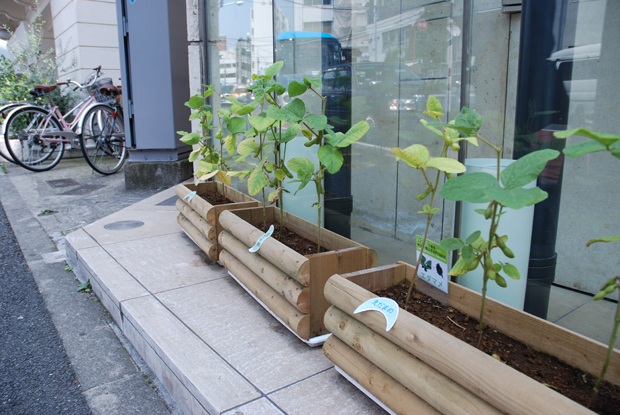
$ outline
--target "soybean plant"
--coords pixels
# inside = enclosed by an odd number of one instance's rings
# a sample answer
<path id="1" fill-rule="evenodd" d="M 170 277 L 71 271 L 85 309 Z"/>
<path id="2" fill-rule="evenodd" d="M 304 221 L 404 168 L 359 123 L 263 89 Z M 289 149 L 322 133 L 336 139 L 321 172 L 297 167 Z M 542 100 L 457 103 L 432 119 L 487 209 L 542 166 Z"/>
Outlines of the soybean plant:
<path id="1" fill-rule="evenodd" d="M 288 167 L 297 174 L 297 179 L 288 183 L 296 182 L 300 184 L 295 194 L 305 187 L 311 180 L 315 183 L 317 202 L 312 205 L 318 207 L 318 216 L 317 223 L 318 229 L 317 242 L 318 246 L 317 253 L 321 250 L 321 195 L 325 193 L 322 183 L 326 169 L 331 175 L 337 173 L 343 165 L 344 159 L 341 149 L 353 144 L 363 137 L 369 128 L 368 122 L 362 121 L 355 124 L 345 133 L 340 132 L 334 133 L 333 127 L 327 124 L 327 119 L 325 115 L 326 105 L 326 99 L 317 90 L 323 86 L 320 78 L 304 78 L 303 83 L 294 81 L 289 84 L 288 92 L 291 97 L 299 96 L 309 90 L 322 99 L 322 114 L 305 114 L 305 103 L 298 97 L 286 106 L 291 106 L 290 110 L 284 113 L 288 121 L 298 123 L 302 126 L 301 133 L 309 140 L 303 144 L 307 147 L 317 146 L 317 153 L 319 161 L 318 168 L 310 159 L 303 157 L 294 158 L 288 161 Z"/>
<path id="2" fill-rule="evenodd" d="M 481 235 L 481 230 L 475 231 L 463 241 L 459 238 L 449 238 L 441 242 L 441 246 L 447 250 L 461 249 L 460 257 L 448 274 L 452 276 L 458 276 L 474 270 L 481 264 L 484 269 L 483 275 L 482 298 L 479 322 L 477 348 L 481 346 L 485 302 L 488 280 L 493 281 L 501 287 L 506 287 L 507 283 L 504 275 L 516 280 L 520 279 L 520 274 L 517 268 L 510 263 L 496 262 L 492 259 L 492 250 L 499 247 L 507 258 L 515 258 L 512 250 L 506 245 L 507 235 L 498 235 L 498 227 L 505 208 L 518 209 L 535 204 L 546 199 L 548 195 L 538 187 L 530 188 L 522 188 L 538 177 L 548 161 L 558 157 L 559 151 L 546 149 L 531 153 L 514 162 L 500 173 L 500 164 L 502 148 L 494 145 L 482 137 L 478 132 L 484 120 L 478 113 L 465 107 L 456 118 L 454 124 L 429 123 L 428 126 L 453 128 L 466 137 L 474 137 L 494 149 L 497 155 L 497 172 L 495 177 L 489 173 L 479 172 L 471 173 L 456 177 L 446 182 L 439 194 L 446 200 L 465 201 L 473 203 L 488 203 L 487 209 L 477 209 L 475 211 L 491 221 L 486 241 Z"/>
<path id="3" fill-rule="evenodd" d="M 424 235 L 415 269 L 415 276 L 410 285 L 405 302 L 405 309 L 407 309 L 409 299 L 415 282 L 417 278 L 418 270 L 424 258 L 423 254 L 427 240 L 429 228 L 433 217 L 441 209 L 433 207 L 442 171 L 448 179 L 454 174 L 465 172 L 465 166 L 456 160 L 446 157 L 449 147 L 458 152 L 460 146 L 457 142 L 466 139 L 477 145 L 477 139 L 468 137 L 460 138 L 458 131 L 442 125 L 440 130 L 428 124 L 426 120 L 422 120 L 423 125 L 443 138 L 443 146 L 438 157 L 430 158 L 429 150 L 424 145 L 416 144 L 404 149 L 396 148 L 392 149 L 397 161 L 402 160 L 409 166 L 421 172 L 428 188 L 417 196 L 417 200 L 422 201 L 430 195 L 430 202 L 423 205 L 423 210 L 418 213 L 427 215 Z M 427 110 L 423 112 L 435 120 L 440 121 L 442 106 L 435 97 L 430 96 L 427 102 Z M 426 173 L 428 168 L 435 168 L 437 171 L 434 178 Z"/>
<path id="4" fill-rule="evenodd" d="M 577 158 L 587 154 L 603 151 L 609 151 L 615 158 L 620 158 L 620 135 L 610 134 L 590 131 L 584 128 L 578 128 L 570 130 L 555 132 L 554 137 L 563 139 L 575 135 L 579 135 L 589 138 L 590 140 L 573 144 L 563 149 L 563 153 L 570 158 Z M 620 303 L 616 305 L 616 310 L 612 334 L 609 343 L 605 361 L 601 372 L 593 389 L 589 402 L 588 407 L 591 407 L 594 403 L 598 394 L 600 385 L 604 379 L 610 362 L 614 347 L 620 322 Z M 598 293 L 593 298 L 594 301 L 599 300 L 612 293 L 617 289 L 620 291 L 620 275 L 610 279 L 603 285 Z M 593 239 L 587 242 L 586 248 L 595 243 L 605 243 L 609 242 L 620 241 L 620 236 L 610 236 L 601 238 Z"/>

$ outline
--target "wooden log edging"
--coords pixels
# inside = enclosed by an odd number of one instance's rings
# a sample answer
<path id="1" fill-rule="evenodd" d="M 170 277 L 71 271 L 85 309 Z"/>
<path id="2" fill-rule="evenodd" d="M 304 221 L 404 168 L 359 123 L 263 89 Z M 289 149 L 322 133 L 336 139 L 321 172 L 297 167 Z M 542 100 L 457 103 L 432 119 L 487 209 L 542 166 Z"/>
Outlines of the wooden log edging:
<path id="1" fill-rule="evenodd" d="M 217 237 L 215 227 L 208 223 L 208 221 L 198 214 L 186 203 L 181 199 L 176 200 L 176 206 L 177 210 L 197 228 L 210 242 L 215 243 L 217 242 Z"/>
<path id="2" fill-rule="evenodd" d="M 497 415 L 503 413 L 485 401 L 441 373 L 383 337 L 377 334 L 354 318 L 332 305 L 325 314 L 325 325 L 334 335 L 369 361 L 379 367 L 386 373 L 440 412 L 447 415 L 484 415 Z"/>
<path id="3" fill-rule="evenodd" d="M 340 340 L 333 334 L 325 342 L 323 346 L 324 353 L 331 361 L 376 398 L 382 402 L 397 414 L 405 414 L 413 412 L 417 415 L 441 415 L 438 411 L 386 373 Z"/>
<path id="4" fill-rule="evenodd" d="M 380 313 L 370 312 L 357 314 L 353 317 L 377 333 L 431 366 L 503 412 L 514 414 L 528 415 L 533 413 L 556 414 L 593 414 L 593 412 L 495 359 L 453 337 L 410 313 L 401 310 L 397 322 L 389 332 L 385 331 L 385 318 Z M 339 275 L 333 275 L 325 285 L 325 296 L 328 301 L 341 310 L 351 316 L 356 308 L 363 302 L 377 296 Z"/>
<path id="5" fill-rule="evenodd" d="M 256 253 L 249 252 L 248 247 L 224 229 L 219 235 L 218 240 L 221 247 L 231 254 L 284 298 L 301 312 L 307 314 L 310 310 L 310 292 L 309 288 L 303 286 L 261 256 Z"/>
<path id="6" fill-rule="evenodd" d="M 260 255 L 272 264 L 278 264 L 278 268 L 280 269 L 303 286 L 308 286 L 310 279 L 310 264 L 309 260 L 300 254 L 292 250 L 273 238 L 267 238 L 263 243 L 260 249 Z M 248 247 L 252 247 L 256 242 L 264 233 L 256 228 L 233 213 L 229 211 L 225 211 L 220 214 L 219 221 L 223 229 L 227 230 L 236 238 Z"/>
<path id="7" fill-rule="evenodd" d="M 267 306 L 274 314 L 303 339 L 309 339 L 310 323 L 309 314 L 303 314 L 281 296 L 266 283 L 226 250 L 222 250 L 220 254 L 220 260 L 226 269 L 227 269 L 248 289 Z"/>
<path id="8" fill-rule="evenodd" d="M 208 221 L 208 212 L 213 209 L 213 205 L 208 202 L 200 197 L 196 196 L 191 198 L 185 198 L 192 192 L 189 188 L 182 184 L 178 184 L 175 188 L 175 192 L 179 199 L 183 201 L 189 205 L 195 212 Z"/>
<path id="9" fill-rule="evenodd" d="M 215 244 L 211 242 L 180 212 L 177 217 L 177 221 L 179 224 L 198 246 L 213 260 L 217 260 L 217 248 Z"/>

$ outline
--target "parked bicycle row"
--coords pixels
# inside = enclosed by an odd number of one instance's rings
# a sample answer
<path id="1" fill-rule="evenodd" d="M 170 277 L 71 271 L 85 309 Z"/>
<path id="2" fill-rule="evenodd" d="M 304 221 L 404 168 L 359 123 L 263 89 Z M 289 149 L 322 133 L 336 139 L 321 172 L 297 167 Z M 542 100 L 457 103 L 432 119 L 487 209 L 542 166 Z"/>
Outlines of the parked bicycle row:
<path id="1" fill-rule="evenodd" d="M 0 146 L 0 156 L 9 161 L 32 171 L 48 171 L 59 163 L 66 149 L 80 149 L 88 164 L 96 171 L 105 175 L 116 173 L 123 165 L 127 157 L 122 106 L 119 98 L 120 88 L 113 86 L 111 78 L 102 78 L 101 65 L 87 77 L 83 84 L 70 79 L 53 85 L 35 85 L 30 93 L 33 97 L 33 101 L 6 103 L 0 107 L 0 116 L 3 121 L 0 132 L 4 138 L 3 142 Z M 86 93 L 86 97 L 64 115 L 49 95 L 60 86 L 66 86 Z M 45 105 L 39 105 L 33 102 L 38 98 L 44 98 Z"/>

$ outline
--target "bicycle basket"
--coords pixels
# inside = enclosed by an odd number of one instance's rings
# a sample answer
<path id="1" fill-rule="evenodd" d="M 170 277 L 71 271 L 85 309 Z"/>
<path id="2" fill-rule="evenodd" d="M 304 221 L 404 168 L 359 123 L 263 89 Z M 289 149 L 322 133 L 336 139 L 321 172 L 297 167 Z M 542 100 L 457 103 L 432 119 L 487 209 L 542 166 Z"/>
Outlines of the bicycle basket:
<path id="1" fill-rule="evenodd" d="M 102 103 L 107 103 L 113 101 L 113 98 L 102 94 L 98 91 L 101 86 L 106 85 L 113 85 L 112 78 L 102 78 L 86 88 L 89 94 L 95 97 L 96 101 Z"/>

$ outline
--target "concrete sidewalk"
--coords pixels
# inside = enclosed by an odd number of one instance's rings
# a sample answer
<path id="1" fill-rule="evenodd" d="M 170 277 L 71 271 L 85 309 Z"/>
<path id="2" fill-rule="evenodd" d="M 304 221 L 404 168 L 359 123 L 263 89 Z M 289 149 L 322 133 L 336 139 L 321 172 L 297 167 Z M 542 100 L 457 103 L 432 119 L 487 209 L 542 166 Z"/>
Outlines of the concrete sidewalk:
<path id="1" fill-rule="evenodd" d="M 90 280 L 94 291 L 110 315 L 83 317 L 84 300 L 71 305 L 69 314 L 81 315 L 77 320 L 63 320 L 65 304 L 51 304 L 55 323 L 61 325 L 81 324 L 80 331 L 93 339 L 105 332 L 103 326 L 118 328 L 118 337 L 128 339 L 147 365 L 174 398 L 166 400 L 169 406 L 184 413 L 239 414 L 377 414 L 385 412 L 338 374 L 319 348 L 310 348 L 282 326 L 238 285 L 221 266 L 211 261 L 183 232 L 177 222 L 174 189 L 157 192 L 125 192 L 122 174 L 106 177 L 89 173 L 82 160 L 67 160 L 50 172 L 34 174 L 9 165 L 9 175 L 0 175 L 0 197 L 30 266 L 44 274 L 48 266 L 63 266 L 63 233 L 67 234 L 66 243 L 67 259 L 80 279 Z M 572 330 L 606 343 L 611 330 L 610 323 L 616 304 L 606 301 L 592 302 L 590 296 L 552 286 L 549 319 Z M 95 413 L 165 413 L 170 409 L 162 404 L 158 409 L 106 412 L 96 405 L 118 399 L 118 408 L 123 404 L 132 405 L 120 380 L 140 376 L 129 373 L 127 353 L 104 340 L 110 350 L 99 353 L 90 363 L 101 361 L 107 365 L 91 372 L 121 374 L 108 382 L 115 390 L 88 400 Z M 390 263 L 398 249 L 411 249 L 404 243 L 353 228 L 354 239 L 377 250 L 381 264 Z M 99 386 L 92 386 L 80 360 L 91 351 L 71 347 L 71 337 L 79 335 L 67 329 L 66 347 L 86 394 L 95 392 Z M 135 397 L 145 396 L 145 402 L 153 402 L 160 398 L 142 379 L 146 389 L 138 387 Z M 39 287 L 43 293 L 58 284 L 57 280 L 41 280 Z M 65 183 L 56 181 L 73 179 L 76 183 L 63 188 L 53 186 Z M 55 250 L 48 235 L 56 239 L 60 251 Z M 74 291 L 76 285 L 53 288 Z M 88 298 L 73 291 L 69 297 Z M 53 212 L 38 216 L 47 209 Z"/>

